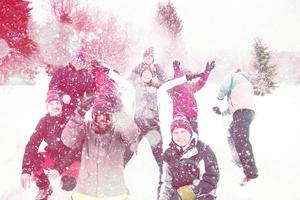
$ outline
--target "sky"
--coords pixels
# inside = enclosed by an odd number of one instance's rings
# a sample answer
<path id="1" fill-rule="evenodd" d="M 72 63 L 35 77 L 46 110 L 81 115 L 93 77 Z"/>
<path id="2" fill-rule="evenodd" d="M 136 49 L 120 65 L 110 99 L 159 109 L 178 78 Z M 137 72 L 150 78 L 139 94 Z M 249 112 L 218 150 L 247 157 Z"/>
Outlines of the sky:
<path id="1" fill-rule="evenodd" d="M 182 33 L 187 49 L 191 51 L 207 52 L 228 50 L 247 51 L 251 46 L 255 37 L 261 36 L 267 44 L 269 44 L 271 50 L 286 51 L 300 51 L 300 1 L 296 0 L 212 0 L 191 0 L 187 1 L 177 0 L 173 1 L 184 27 Z M 111 11 L 117 15 L 122 20 L 136 28 L 145 30 L 150 29 L 153 19 L 158 1 L 156 0 L 149 0 L 145 1 L 137 0 L 124 1 L 116 0 L 84 0 L 91 6 L 97 6 Z M 47 17 L 41 13 L 49 12 L 49 7 L 47 10 L 47 1 L 33 0 L 33 12 L 34 20 L 41 22 Z M 168 2 L 164 0 L 160 2 Z"/>

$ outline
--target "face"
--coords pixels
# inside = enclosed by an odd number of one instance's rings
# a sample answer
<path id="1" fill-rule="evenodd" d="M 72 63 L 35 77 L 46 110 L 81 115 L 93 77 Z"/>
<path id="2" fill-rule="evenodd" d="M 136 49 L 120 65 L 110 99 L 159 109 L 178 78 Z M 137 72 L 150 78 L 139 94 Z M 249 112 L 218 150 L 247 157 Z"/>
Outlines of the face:
<path id="1" fill-rule="evenodd" d="M 151 71 L 150 70 L 147 70 L 143 71 L 143 72 L 141 76 L 142 81 L 145 83 L 149 83 L 151 81 L 153 76 L 152 75 Z"/>
<path id="2" fill-rule="evenodd" d="M 62 112 L 62 106 L 61 102 L 57 100 L 54 100 L 47 103 L 47 110 L 51 117 L 52 116 L 57 116 L 61 114 Z"/>
<path id="3" fill-rule="evenodd" d="M 182 128 L 176 128 L 172 133 L 172 138 L 173 140 L 178 146 L 182 147 L 186 146 L 189 142 L 191 138 L 191 135 L 186 129 Z"/>
<path id="4" fill-rule="evenodd" d="M 83 58 L 79 57 L 76 57 L 72 62 L 72 64 L 77 71 L 83 69 L 84 68 L 86 64 Z"/>
<path id="5" fill-rule="evenodd" d="M 154 58 L 152 56 L 148 55 L 149 56 L 145 56 L 143 59 L 144 63 L 149 65 L 153 63 L 154 62 Z"/>
<path id="6" fill-rule="evenodd" d="M 104 113 L 104 114 L 97 115 L 93 115 L 93 121 L 96 126 L 101 129 L 105 129 L 111 126 L 112 122 L 112 114 L 108 113 Z"/>

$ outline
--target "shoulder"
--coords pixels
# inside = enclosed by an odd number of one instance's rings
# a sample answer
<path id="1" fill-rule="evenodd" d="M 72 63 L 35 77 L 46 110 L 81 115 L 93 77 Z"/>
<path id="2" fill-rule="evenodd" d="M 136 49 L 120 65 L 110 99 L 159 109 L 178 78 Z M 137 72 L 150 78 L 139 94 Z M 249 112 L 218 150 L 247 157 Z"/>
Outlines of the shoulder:
<path id="1" fill-rule="evenodd" d="M 206 150 L 210 150 L 210 149 L 209 145 L 205 144 L 203 141 L 199 140 L 197 142 L 196 148 L 197 146 L 198 151 L 203 153 L 204 152 L 208 151 Z"/>
<path id="2" fill-rule="evenodd" d="M 169 164 L 171 162 L 176 159 L 176 147 L 175 147 L 171 145 L 170 144 L 169 148 L 167 148 L 163 155 L 163 160 Z"/>

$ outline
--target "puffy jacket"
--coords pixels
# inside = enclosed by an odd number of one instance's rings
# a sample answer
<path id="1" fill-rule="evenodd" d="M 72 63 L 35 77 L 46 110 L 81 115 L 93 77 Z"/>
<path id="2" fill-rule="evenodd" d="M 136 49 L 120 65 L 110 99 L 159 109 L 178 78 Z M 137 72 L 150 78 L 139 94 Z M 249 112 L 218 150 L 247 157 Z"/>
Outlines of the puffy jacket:
<path id="1" fill-rule="evenodd" d="M 217 187 L 218 179 L 219 181 L 219 171 L 217 161 L 215 156 L 213 152 L 210 147 L 199 140 L 193 139 L 188 148 L 182 151 L 175 145 L 175 143 L 171 142 L 169 148 L 165 152 L 163 158 L 164 159 L 162 180 L 163 182 L 159 197 L 160 200 L 173 200 L 176 195 L 176 190 L 183 186 L 190 185 L 193 189 L 193 191 L 197 197 L 198 196 L 205 194 L 213 193 Z M 200 171 L 200 167 L 203 162 L 205 171 Z"/>
<path id="2" fill-rule="evenodd" d="M 53 169 L 57 169 L 61 173 L 68 166 L 73 162 L 76 152 L 65 146 L 61 140 L 61 134 L 66 122 L 66 118 L 61 116 L 50 116 L 48 113 L 45 117 L 41 118 L 36 127 L 35 130 L 26 146 L 24 155 L 23 160 L 22 169 L 22 173 L 27 173 L 31 174 L 34 170 L 34 164 L 36 161 L 39 148 L 42 141 L 45 141 L 47 145 L 44 150 L 52 155 L 51 156 L 57 161 Z"/>
<path id="3" fill-rule="evenodd" d="M 82 69 L 77 71 L 71 64 L 70 64 L 66 66 L 58 69 L 54 74 L 49 84 L 49 90 L 56 90 L 62 92 L 63 96 L 65 93 L 71 97 L 71 101 L 68 107 L 70 107 L 70 112 L 73 112 L 78 104 L 79 101 L 83 98 L 85 94 L 88 96 L 94 94 L 95 90 L 95 85 L 91 75 L 88 71 L 87 69 Z"/>
<path id="4" fill-rule="evenodd" d="M 198 113 L 198 108 L 196 100 L 194 96 L 194 93 L 200 90 L 205 84 L 208 78 L 209 74 L 209 72 L 205 71 L 202 75 L 197 82 L 193 83 L 194 82 L 186 82 L 181 84 L 174 87 L 168 91 L 171 98 L 173 102 L 173 117 L 177 115 L 182 113 L 186 116 L 191 117 L 197 117 Z"/>
<path id="5" fill-rule="evenodd" d="M 109 197 L 123 194 L 127 192 L 124 179 L 124 153 L 127 147 L 136 141 L 137 135 L 137 129 L 128 129 L 121 132 L 113 128 L 105 133 L 103 134 L 96 134 L 95 128 L 92 122 L 84 122 L 82 117 L 76 115 L 71 117 L 62 134 L 62 141 L 68 146 L 72 148 L 76 148 L 80 147 L 82 150 L 81 164 L 78 181 L 75 190 L 78 192 L 95 197 Z"/>
<path id="6" fill-rule="evenodd" d="M 254 100 L 254 92 L 253 87 L 250 81 L 250 77 L 247 73 L 243 72 L 236 72 L 238 73 L 233 73 L 226 76 L 222 84 L 221 85 L 219 92 L 218 97 L 219 100 L 223 100 L 226 95 L 227 97 L 229 111 L 232 115 L 236 110 L 241 109 L 249 109 L 253 110 L 255 109 Z"/>

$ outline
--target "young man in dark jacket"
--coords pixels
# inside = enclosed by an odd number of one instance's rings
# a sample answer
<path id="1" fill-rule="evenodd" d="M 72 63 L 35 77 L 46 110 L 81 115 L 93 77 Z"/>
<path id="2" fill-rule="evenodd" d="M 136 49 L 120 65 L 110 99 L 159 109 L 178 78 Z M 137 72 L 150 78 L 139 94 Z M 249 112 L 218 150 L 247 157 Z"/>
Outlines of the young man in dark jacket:
<path id="1" fill-rule="evenodd" d="M 64 112 L 69 118 L 73 113 L 82 98 L 85 96 L 89 96 L 94 94 L 95 90 L 95 85 L 91 75 L 85 67 L 86 63 L 85 57 L 83 53 L 80 53 L 66 66 L 58 69 L 54 74 L 49 84 L 49 91 L 54 90 L 62 92 L 62 100 L 64 104 L 63 109 L 64 107 Z"/>
<path id="2" fill-rule="evenodd" d="M 163 168 L 163 178 L 162 176 L 163 183 L 159 197 L 159 200 L 212 200 L 216 198 L 215 195 L 216 190 L 219 179 L 219 171 L 216 158 L 210 147 L 201 141 L 196 139 L 195 135 L 189 122 L 185 116 L 176 116 L 171 125 L 172 142 L 170 143 L 169 147 L 165 152 L 163 157 L 164 161 Z M 200 171 L 200 167 L 203 163 L 205 171 Z"/>
<path id="3" fill-rule="evenodd" d="M 40 191 L 34 200 L 46 200 L 52 191 L 48 177 L 57 178 L 61 175 L 61 179 L 62 189 L 69 191 L 73 190 L 76 184 L 76 178 L 78 173 L 80 161 L 80 151 L 74 150 L 64 145 L 61 140 L 61 134 L 67 120 L 62 113 L 62 104 L 59 94 L 53 91 L 47 95 L 47 108 L 48 112 L 38 123 L 35 130 L 26 146 L 23 159 L 22 167 L 21 184 L 24 189 L 30 188 L 31 176 L 35 179 L 36 184 Z M 38 152 L 39 147 L 43 140 L 47 143 L 47 145 L 44 152 Z"/>

